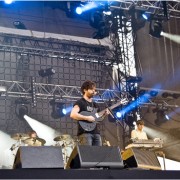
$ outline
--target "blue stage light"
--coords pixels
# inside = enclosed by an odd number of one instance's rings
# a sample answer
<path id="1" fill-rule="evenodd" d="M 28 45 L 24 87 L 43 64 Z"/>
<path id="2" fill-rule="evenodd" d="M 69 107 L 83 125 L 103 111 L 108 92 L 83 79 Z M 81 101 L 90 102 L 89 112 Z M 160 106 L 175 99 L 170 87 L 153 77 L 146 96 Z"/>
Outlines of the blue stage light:
<path id="1" fill-rule="evenodd" d="M 4 0 L 4 3 L 6 4 L 10 4 L 14 1 L 12 0 Z"/>
<path id="2" fill-rule="evenodd" d="M 121 118 L 122 114 L 121 112 L 116 112 L 116 116 L 117 118 Z"/>
<path id="3" fill-rule="evenodd" d="M 63 107 L 62 112 L 65 116 L 67 113 L 66 109 L 64 108 Z"/>
<path id="4" fill-rule="evenodd" d="M 80 15 L 80 13 L 81 15 L 83 11 L 81 7 L 77 7 L 76 9 L 76 13 Z"/>
<path id="5" fill-rule="evenodd" d="M 142 14 L 142 17 L 146 20 L 148 20 L 148 18 L 147 14 Z"/>
<path id="6" fill-rule="evenodd" d="M 170 120 L 170 118 L 166 113 L 165 116 L 166 120 Z"/>

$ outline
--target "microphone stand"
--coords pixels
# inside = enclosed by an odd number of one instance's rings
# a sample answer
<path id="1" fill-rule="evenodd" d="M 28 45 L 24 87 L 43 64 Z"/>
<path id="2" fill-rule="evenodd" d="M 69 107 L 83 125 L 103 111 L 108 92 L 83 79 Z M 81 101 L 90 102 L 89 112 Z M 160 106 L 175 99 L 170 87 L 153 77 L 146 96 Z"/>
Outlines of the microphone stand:
<path id="1" fill-rule="evenodd" d="M 112 117 L 113 118 L 116 120 L 116 132 L 117 137 L 118 141 L 118 145 L 120 148 L 120 138 L 119 133 L 120 135 L 119 131 L 119 127 L 118 129 L 119 126 L 117 126 L 119 124 L 117 123 L 118 121 L 114 113 L 109 107 L 106 101 L 104 101 L 104 100 L 100 94 L 98 94 L 100 98 L 103 102 L 104 103 L 106 108 L 109 110 L 110 114 Z"/>

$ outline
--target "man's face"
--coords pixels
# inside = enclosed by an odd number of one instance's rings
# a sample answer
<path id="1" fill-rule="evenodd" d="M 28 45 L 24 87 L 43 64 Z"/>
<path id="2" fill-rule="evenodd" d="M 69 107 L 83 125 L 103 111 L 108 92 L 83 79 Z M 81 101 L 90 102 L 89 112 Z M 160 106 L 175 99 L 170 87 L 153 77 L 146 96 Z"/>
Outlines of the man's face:
<path id="1" fill-rule="evenodd" d="M 37 134 L 36 133 L 32 133 L 31 136 L 31 138 L 36 138 L 37 136 Z"/>
<path id="2" fill-rule="evenodd" d="M 95 94 L 96 96 L 96 87 L 93 87 L 93 88 L 86 90 L 84 90 L 86 96 L 90 98 L 92 98 Z"/>
<path id="3" fill-rule="evenodd" d="M 139 125 L 141 124 L 137 125 L 137 129 L 140 131 L 142 131 L 144 127 L 144 125 Z"/>

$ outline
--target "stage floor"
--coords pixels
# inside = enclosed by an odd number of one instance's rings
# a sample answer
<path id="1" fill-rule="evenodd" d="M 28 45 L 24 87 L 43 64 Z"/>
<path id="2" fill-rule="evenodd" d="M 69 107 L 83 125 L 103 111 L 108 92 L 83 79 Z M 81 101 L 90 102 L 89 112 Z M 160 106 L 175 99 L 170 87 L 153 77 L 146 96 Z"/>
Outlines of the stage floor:
<path id="1" fill-rule="evenodd" d="M 100 169 L 102 170 L 96 169 L 87 170 L 85 169 L 71 169 L 69 170 L 59 169 L 11 169 L 1 169 L 0 172 L 0 179 L 180 179 L 180 171 L 164 171 L 150 170 L 130 169 L 114 169 L 108 170 Z"/>

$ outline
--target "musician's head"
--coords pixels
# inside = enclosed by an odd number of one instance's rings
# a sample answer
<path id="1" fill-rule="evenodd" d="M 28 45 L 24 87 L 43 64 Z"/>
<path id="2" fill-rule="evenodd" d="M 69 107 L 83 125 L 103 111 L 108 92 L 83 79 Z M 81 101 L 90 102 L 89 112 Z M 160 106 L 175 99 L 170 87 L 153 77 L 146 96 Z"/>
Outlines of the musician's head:
<path id="1" fill-rule="evenodd" d="M 137 128 L 137 129 L 141 131 L 144 127 L 144 121 L 143 120 L 139 120 L 136 122 Z"/>
<path id="2" fill-rule="evenodd" d="M 89 80 L 88 80 L 84 82 L 81 87 L 81 91 L 84 96 L 85 94 L 90 97 L 94 96 L 96 93 L 96 84 L 93 82 Z"/>
<path id="3" fill-rule="evenodd" d="M 30 138 L 37 138 L 37 134 L 36 131 L 32 130 L 34 131 L 32 131 L 28 133 Z"/>

